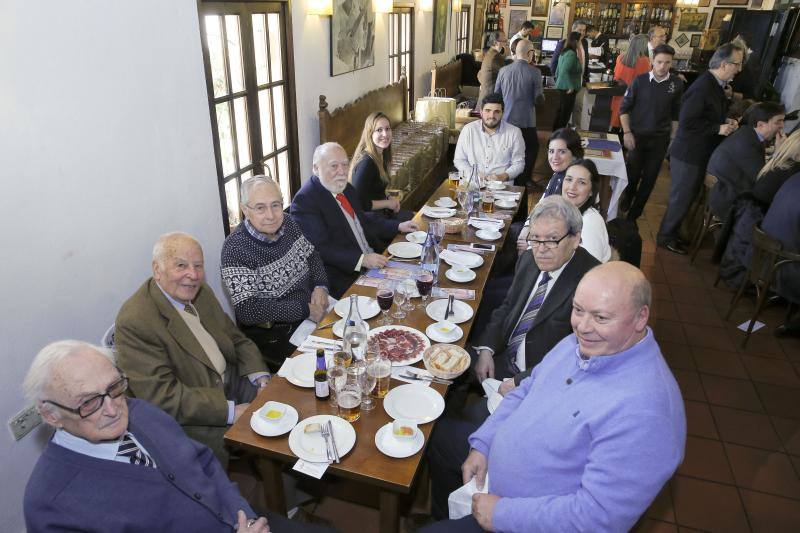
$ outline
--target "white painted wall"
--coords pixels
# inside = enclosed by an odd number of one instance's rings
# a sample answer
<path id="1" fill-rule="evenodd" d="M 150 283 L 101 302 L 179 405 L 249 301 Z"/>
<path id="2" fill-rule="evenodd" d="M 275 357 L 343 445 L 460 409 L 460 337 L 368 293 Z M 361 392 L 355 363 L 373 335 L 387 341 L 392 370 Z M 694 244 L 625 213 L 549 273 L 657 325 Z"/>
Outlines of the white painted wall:
<path id="1" fill-rule="evenodd" d="M 3 58 L 0 73 L 0 211 L 4 220 L 0 241 L 2 371 L 0 375 L 0 421 L 4 422 L 24 405 L 19 386 L 35 353 L 47 342 L 64 338 L 76 338 L 97 342 L 123 302 L 149 276 L 151 247 L 158 234 L 178 228 L 196 235 L 204 246 L 211 285 L 220 295 L 219 258 L 223 234 L 195 0 L 139 0 L 135 2 L 0 0 L 0 48 Z M 49 433 L 41 428 L 19 442 L 14 442 L 4 426 L 0 432 L 0 531 L 23 531 L 22 506 L 24 485 Z"/>

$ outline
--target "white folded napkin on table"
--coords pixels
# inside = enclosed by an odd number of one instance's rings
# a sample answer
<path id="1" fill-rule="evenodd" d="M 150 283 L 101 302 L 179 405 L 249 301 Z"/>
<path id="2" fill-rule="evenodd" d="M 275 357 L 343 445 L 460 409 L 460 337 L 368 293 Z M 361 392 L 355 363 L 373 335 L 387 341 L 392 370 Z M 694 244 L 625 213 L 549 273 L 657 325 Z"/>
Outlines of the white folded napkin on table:
<path id="1" fill-rule="evenodd" d="M 522 194 L 518 192 L 498 190 L 500 191 L 493 191 L 493 195 L 496 197 L 500 197 L 512 199 L 519 200 Z"/>
<path id="2" fill-rule="evenodd" d="M 503 228 L 504 224 L 503 220 L 487 219 L 477 219 L 471 216 L 469 220 L 469 225 L 479 229 L 499 230 Z"/>
<path id="3" fill-rule="evenodd" d="M 313 352 L 319 349 L 332 350 L 342 348 L 342 340 L 332 339 L 325 338 L 313 335 L 309 335 L 298 348 L 299 351 L 309 351 Z"/>

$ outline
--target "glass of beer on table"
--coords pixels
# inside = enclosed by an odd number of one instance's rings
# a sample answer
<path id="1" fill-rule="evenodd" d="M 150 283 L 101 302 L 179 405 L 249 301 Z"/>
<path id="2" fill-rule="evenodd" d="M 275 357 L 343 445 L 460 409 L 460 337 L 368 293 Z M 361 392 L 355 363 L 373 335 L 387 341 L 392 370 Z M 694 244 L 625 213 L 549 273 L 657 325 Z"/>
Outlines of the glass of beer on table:
<path id="1" fill-rule="evenodd" d="M 450 190 L 453 191 L 453 199 L 455 199 L 455 192 L 459 186 L 460 182 L 460 171 L 453 171 L 448 174 Z"/>
<path id="2" fill-rule="evenodd" d="M 488 190 L 482 193 L 482 204 L 481 208 L 484 213 L 493 213 L 494 209 L 494 196 L 492 192 Z"/>
<path id="3" fill-rule="evenodd" d="M 391 361 L 383 354 L 379 352 L 378 357 L 368 362 L 367 372 L 373 376 L 376 384 L 373 390 L 373 395 L 377 398 L 384 398 L 388 392 L 390 383 L 392 366 Z"/>
<path id="4" fill-rule="evenodd" d="M 356 365 L 352 365 L 346 369 L 346 374 L 343 386 L 337 392 L 338 416 L 349 422 L 354 422 L 360 418 L 362 395 L 362 391 L 359 382 L 359 369 Z"/>

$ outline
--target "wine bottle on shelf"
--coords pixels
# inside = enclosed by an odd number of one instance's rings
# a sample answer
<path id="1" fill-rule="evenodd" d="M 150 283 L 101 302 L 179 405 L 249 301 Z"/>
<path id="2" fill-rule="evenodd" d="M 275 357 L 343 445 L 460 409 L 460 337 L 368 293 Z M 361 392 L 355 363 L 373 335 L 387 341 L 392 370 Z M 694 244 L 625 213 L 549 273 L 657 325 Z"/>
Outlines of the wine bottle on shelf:
<path id="1" fill-rule="evenodd" d="M 315 396 L 317 400 L 327 400 L 329 397 L 329 386 L 327 377 L 327 373 L 325 353 L 324 349 L 317 349 L 316 356 L 317 356 L 316 367 L 314 374 L 314 380 Z"/>

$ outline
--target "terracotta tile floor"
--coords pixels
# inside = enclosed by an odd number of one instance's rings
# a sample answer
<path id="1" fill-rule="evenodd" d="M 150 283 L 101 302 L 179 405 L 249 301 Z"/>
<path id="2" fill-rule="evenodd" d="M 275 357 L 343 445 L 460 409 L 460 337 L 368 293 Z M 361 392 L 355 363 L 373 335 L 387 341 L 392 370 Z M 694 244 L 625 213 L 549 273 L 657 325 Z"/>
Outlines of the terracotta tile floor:
<path id="1" fill-rule="evenodd" d="M 667 360 L 681 388 L 686 406 L 688 436 L 684 462 L 636 526 L 636 532 L 667 532 L 688 531 L 763 532 L 800 531 L 800 339 L 775 339 L 770 331 L 782 322 L 784 309 L 769 307 L 760 319 L 768 326 L 753 334 L 746 349 L 739 348 L 743 333 L 735 328 L 749 317 L 755 304 L 744 298 L 728 322 L 723 319 L 733 292 L 724 287 L 712 287 L 716 274 L 708 249 L 702 249 L 694 265 L 686 258 L 655 247 L 655 235 L 666 205 L 670 177 L 665 166 L 639 225 L 643 243 L 642 269 L 653 284 L 654 303 L 651 323 Z M 332 522 L 341 532 L 377 530 L 377 510 L 327 497 L 312 512 Z M 549 179 L 545 153 L 546 135 L 540 135 L 540 152 L 535 171 L 536 179 Z M 254 479 L 239 475 L 237 479 L 255 503 L 262 501 Z"/>

